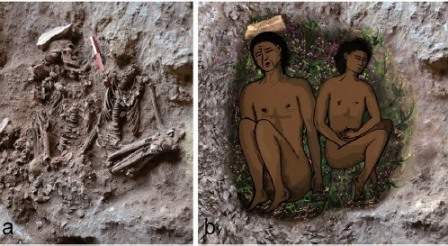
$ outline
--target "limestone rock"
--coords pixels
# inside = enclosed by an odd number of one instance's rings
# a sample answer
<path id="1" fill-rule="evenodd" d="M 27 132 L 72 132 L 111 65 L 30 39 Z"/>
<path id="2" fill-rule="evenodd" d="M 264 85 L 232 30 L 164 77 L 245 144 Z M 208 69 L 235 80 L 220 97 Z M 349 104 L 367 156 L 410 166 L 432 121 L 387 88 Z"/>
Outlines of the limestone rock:
<path id="1" fill-rule="evenodd" d="M 59 38 L 63 36 L 69 32 L 72 25 L 73 24 L 68 24 L 68 25 L 56 27 L 47 31 L 39 36 L 38 40 L 36 45 L 37 45 L 39 49 L 45 50 L 47 46 L 53 40 L 57 38 Z"/>

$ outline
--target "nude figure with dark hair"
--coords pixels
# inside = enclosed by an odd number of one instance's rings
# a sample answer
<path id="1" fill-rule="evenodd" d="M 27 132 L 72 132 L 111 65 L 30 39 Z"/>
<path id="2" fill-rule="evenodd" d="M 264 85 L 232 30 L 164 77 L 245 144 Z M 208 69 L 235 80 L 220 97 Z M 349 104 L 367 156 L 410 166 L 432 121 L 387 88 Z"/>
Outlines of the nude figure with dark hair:
<path id="1" fill-rule="evenodd" d="M 274 33 L 261 33 L 251 41 L 251 50 L 254 61 L 263 72 L 265 76 L 260 80 L 249 84 L 243 89 L 240 99 L 241 120 L 239 126 L 239 133 L 240 143 L 248 165 L 254 184 L 254 195 L 249 207 L 249 210 L 268 200 L 267 194 L 263 182 L 264 172 L 267 171 L 271 179 L 274 191 L 273 199 L 268 211 L 275 209 L 283 202 L 287 200 L 296 200 L 302 198 L 311 188 L 312 184 L 317 191 L 322 191 L 322 180 L 320 166 L 321 157 L 318 136 L 313 119 L 315 100 L 311 89 L 306 80 L 291 78 L 284 74 L 288 53 L 286 44 L 280 36 Z M 304 153 L 302 134 L 305 126 L 306 130 L 312 163 Z"/>
<path id="2" fill-rule="evenodd" d="M 315 120 L 318 131 L 327 139 L 325 155 L 330 166 L 337 169 L 351 168 L 363 160 L 364 164 L 362 172 L 353 182 L 355 199 L 359 198 L 362 193 L 365 184 L 369 177 L 376 177 L 375 169 L 390 135 L 393 125 L 391 121 L 382 119 L 375 92 L 368 82 L 358 78 L 367 66 L 372 54 L 370 45 L 362 39 L 357 39 L 341 45 L 335 59 L 336 65 L 341 75 L 326 81 L 321 87 L 318 94 L 315 113 Z M 370 117 L 367 121 L 363 122 L 363 115 L 367 111 Z"/>

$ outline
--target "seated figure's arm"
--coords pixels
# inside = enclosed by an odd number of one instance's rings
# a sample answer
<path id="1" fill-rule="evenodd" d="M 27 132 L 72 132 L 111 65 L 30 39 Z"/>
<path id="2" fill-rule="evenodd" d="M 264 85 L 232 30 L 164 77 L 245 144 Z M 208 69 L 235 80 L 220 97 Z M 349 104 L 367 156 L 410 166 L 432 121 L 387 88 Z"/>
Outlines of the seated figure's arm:
<path id="1" fill-rule="evenodd" d="M 370 129 L 381 121 L 381 115 L 378 103 L 376 97 L 375 93 L 372 88 L 369 85 L 368 88 L 365 99 L 367 109 L 369 113 L 370 117 L 370 119 L 363 125 L 361 127 L 356 133 L 357 137 L 365 133 L 370 130 Z"/>
<path id="2" fill-rule="evenodd" d="M 329 102 L 331 97 L 329 89 L 326 85 L 329 82 L 325 82 L 322 86 L 319 91 L 317 99 L 314 118 L 318 131 L 329 140 L 335 143 L 339 146 L 345 145 L 345 141 L 339 138 L 337 134 L 327 125 L 326 120 L 328 112 Z"/>
<path id="3" fill-rule="evenodd" d="M 307 135 L 307 139 L 310 151 L 310 155 L 315 176 L 321 181 L 321 157 L 319 139 L 314 120 L 315 99 L 311 88 L 307 82 L 305 82 L 304 90 L 299 93 L 297 100 L 301 103 L 299 103 L 306 129 Z M 315 188 L 321 188 L 320 186 Z"/>
<path id="4" fill-rule="evenodd" d="M 251 98 L 250 92 L 249 94 L 248 91 L 248 86 L 246 86 L 243 90 L 240 97 L 240 109 L 241 119 L 243 119 L 247 118 L 253 120 L 255 120 L 255 114 L 253 106 L 253 101 Z"/>

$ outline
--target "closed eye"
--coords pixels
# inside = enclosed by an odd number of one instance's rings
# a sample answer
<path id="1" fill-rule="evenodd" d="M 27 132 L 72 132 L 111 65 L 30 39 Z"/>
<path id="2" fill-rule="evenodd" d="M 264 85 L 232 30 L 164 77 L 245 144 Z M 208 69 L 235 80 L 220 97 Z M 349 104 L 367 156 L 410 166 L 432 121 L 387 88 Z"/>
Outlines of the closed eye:
<path id="1" fill-rule="evenodd" d="M 367 58 L 366 57 L 358 56 L 355 55 L 355 59 L 356 59 L 363 62 L 367 62 Z"/>

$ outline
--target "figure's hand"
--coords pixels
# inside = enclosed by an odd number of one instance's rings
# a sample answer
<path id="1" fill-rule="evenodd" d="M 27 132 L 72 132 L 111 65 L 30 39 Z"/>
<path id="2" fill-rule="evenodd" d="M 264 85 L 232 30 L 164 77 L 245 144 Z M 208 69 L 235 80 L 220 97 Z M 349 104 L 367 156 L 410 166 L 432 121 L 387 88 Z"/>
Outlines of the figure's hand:
<path id="1" fill-rule="evenodd" d="M 350 129 L 345 132 L 345 136 L 347 139 L 351 139 L 355 138 L 359 136 L 358 132 L 351 129 Z"/>
<path id="2" fill-rule="evenodd" d="M 359 136 L 358 132 L 352 129 L 348 129 L 344 130 L 344 131 L 339 134 L 341 135 L 339 135 L 341 139 L 347 142 L 348 141 L 352 141 L 353 139 L 358 137 Z"/>
<path id="3" fill-rule="evenodd" d="M 323 186 L 322 177 L 319 175 L 314 175 L 313 180 L 313 191 L 317 193 L 322 193 L 323 191 Z"/>
<path id="4" fill-rule="evenodd" d="M 340 137 L 337 143 L 335 143 L 339 146 L 337 147 L 341 147 L 347 143 L 347 141 L 345 139 L 341 138 Z"/>

